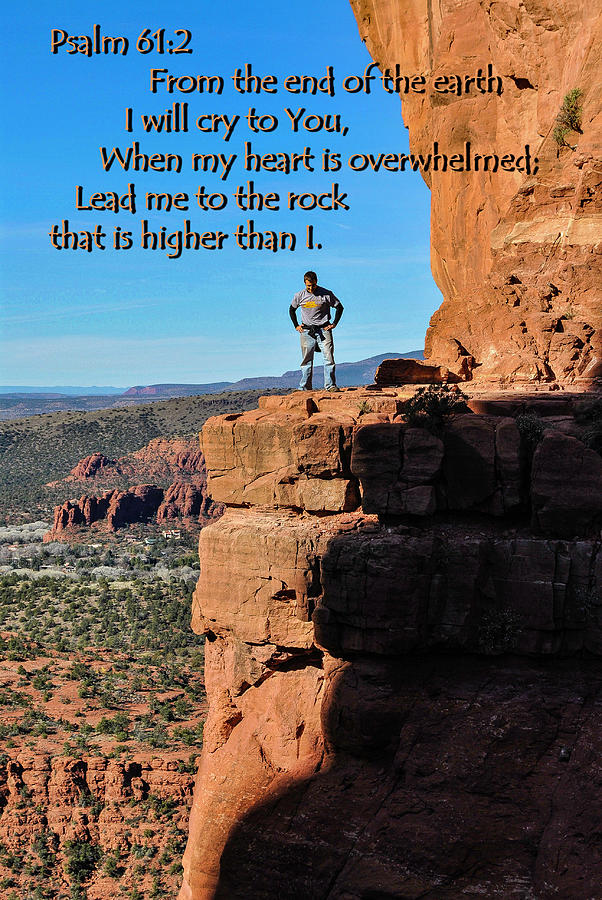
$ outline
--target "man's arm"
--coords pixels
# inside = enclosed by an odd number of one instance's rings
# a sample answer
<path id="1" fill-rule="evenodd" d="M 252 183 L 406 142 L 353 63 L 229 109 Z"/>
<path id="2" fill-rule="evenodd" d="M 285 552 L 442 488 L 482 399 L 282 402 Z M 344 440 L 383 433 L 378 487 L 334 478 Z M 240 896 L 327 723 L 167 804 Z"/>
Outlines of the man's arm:
<path id="1" fill-rule="evenodd" d="M 298 323 L 296 309 L 292 304 L 289 308 L 289 315 L 292 321 L 294 326 L 297 331 L 302 332 L 304 328 Z"/>
<path id="2" fill-rule="evenodd" d="M 335 316 L 333 322 L 329 325 L 324 326 L 324 330 L 330 330 L 334 329 L 340 320 L 342 316 L 343 312 L 343 307 L 339 300 L 335 309 Z"/>

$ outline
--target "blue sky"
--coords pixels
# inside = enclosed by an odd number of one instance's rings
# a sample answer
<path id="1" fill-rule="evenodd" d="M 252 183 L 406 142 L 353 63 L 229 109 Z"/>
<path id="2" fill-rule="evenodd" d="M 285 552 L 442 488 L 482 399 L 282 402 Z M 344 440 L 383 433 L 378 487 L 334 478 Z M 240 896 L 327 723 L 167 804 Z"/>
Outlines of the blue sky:
<path id="1" fill-rule="evenodd" d="M 371 95 L 346 93 L 341 86 L 345 76 L 362 73 L 371 60 L 360 39 L 348 0 L 245 3 L 231 0 L 216 4 L 170 3 L 108 3 L 101 5 L 70 2 L 21 4 L 3 12 L 7 70 L 14 86 L 5 98 L 2 143 L 1 246 L 2 304 L 0 384 L 131 384 L 166 382 L 206 382 L 282 372 L 297 365 L 298 343 L 286 311 L 293 293 L 302 287 L 303 271 L 315 268 L 320 282 L 338 294 L 346 310 L 335 336 L 337 360 L 355 360 L 387 351 L 422 348 L 429 317 L 442 301 L 429 266 L 429 192 L 418 173 L 351 173 L 345 162 L 354 153 L 408 152 L 398 96 L 387 94 L 376 80 Z M 138 245 L 142 218 L 173 233 L 189 218 L 195 231 L 232 231 L 252 216 L 256 230 L 295 231 L 299 250 L 273 252 L 237 249 L 231 236 L 222 251 L 184 251 L 180 259 L 169 259 L 165 251 L 53 250 L 47 233 L 65 217 L 74 231 L 91 230 L 99 223 L 110 236 L 116 224 L 131 232 Z M 309 145 L 318 160 L 324 147 L 341 154 L 345 166 L 339 173 L 309 172 L 294 174 L 245 172 L 240 158 L 249 139 L 255 152 L 300 152 Z M 135 139 L 146 153 L 180 153 L 184 163 L 182 173 L 103 172 L 99 147 L 127 149 Z M 104 35 L 126 35 L 130 41 L 128 56 L 50 54 L 51 29 L 63 29 L 71 35 L 91 35 L 95 23 Z M 221 74 L 225 80 L 223 94 L 149 92 L 150 69 L 166 67 L 171 75 Z M 335 181 L 348 196 L 349 211 L 290 212 L 283 207 L 288 191 L 325 193 Z M 134 182 L 138 201 L 138 213 L 75 210 L 75 185 L 82 185 L 84 199 L 96 192 L 123 192 Z M 165 28 L 165 39 L 174 39 L 178 27 L 191 30 L 193 54 L 137 54 L 134 41 L 145 28 Z M 139 117 L 163 112 L 175 102 L 189 103 L 190 129 L 186 134 L 145 134 Z M 292 133 L 284 107 L 324 116 L 340 114 L 349 134 Z M 245 212 L 236 208 L 233 191 L 252 177 L 260 192 L 277 192 L 285 199 L 280 212 Z M 325 75 L 328 65 L 334 66 L 335 96 L 290 94 L 283 89 L 284 77 L 293 74 Z M 248 62 L 257 74 L 278 76 L 277 94 L 237 94 L 230 76 Z M 193 153 L 235 153 L 239 156 L 228 179 L 191 171 L 190 158 Z M 188 192 L 192 198 L 189 211 L 145 212 L 144 195 L 148 191 Z M 242 117 L 230 141 L 197 130 L 196 117 L 209 112 Z M 270 134 L 251 134 L 244 119 L 250 107 L 278 117 L 281 126 Z M 223 212 L 202 211 L 192 196 L 200 184 L 229 196 Z M 310 251 L 304 248 L 306 224 L 312 224 L 323 249 Z M 133 108 L 134 133 L 125 132 L 125 108 Z"/>

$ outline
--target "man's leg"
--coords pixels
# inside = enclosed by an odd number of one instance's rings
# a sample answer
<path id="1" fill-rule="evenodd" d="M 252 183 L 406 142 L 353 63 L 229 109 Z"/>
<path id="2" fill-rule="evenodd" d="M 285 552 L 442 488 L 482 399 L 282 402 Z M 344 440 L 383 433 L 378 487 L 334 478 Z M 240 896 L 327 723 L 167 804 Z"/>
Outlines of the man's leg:
<path id="1" fill-rule="evenodd" d="M 300 333 L 300 339 L 302 355 L 301 368 L 301 376 L 300 389 L 305 390 L 312 390 L 313 362 L 316 345 L 316 341 L 305 331 Z"/>
<path id="2" fill-rule="evenodd" d="M 323 339 L 318 339 L 319 345 L 323 355 L 324 369 L 324 386 L 326 389 L 336 387 L 335 374 L 334 349 L 334 344 L 332 330 L 327 331 L 322 331 Z"/>

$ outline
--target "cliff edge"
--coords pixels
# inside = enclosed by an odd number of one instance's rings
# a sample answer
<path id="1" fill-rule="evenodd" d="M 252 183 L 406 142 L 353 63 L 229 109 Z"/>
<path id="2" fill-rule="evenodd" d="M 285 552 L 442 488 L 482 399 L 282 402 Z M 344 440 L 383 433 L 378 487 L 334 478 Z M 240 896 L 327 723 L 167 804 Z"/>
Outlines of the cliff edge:
<path id="1" fill-rule="evenodd" d="M 600 806 L 600 725 L 602 617 L 600 534 L 602 458 L 585 446 L 572 410 L 580 398 L 563 395 L 472 394 L 468 411 L 452 417 L 439 432 L 411 425 L 403 418 L 403 402 L 414 388 L 261 398 L 259 410 L 209 419 L 201 433 L 211 495 L 228 506 L 224 517 L 201 531 L 201 573 L 193 604 L 193 629 L 206 635 L 206 681 L 209 709 L 185 856 L 182 900 L 273 898 L 360 900 L 428 896 L 595 896 L 602 879 Z M 541 416 L 538 444 L 517 413 Z"/>

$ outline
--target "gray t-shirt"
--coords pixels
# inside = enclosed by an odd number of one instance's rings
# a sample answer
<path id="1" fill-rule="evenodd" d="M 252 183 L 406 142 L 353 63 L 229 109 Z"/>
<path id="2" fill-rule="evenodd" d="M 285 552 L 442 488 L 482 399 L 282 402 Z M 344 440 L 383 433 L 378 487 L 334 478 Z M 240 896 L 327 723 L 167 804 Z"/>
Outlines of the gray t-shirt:
<path id="1" fill-rule="evenodd" d="M 340 307 L 342 305 L 336 296 L 329 290 L 317 285 L 312 294 L 304 288 L 295 294 L 291 303 L 293 309 L 301 308 L 301 323 L 304 325 L 322 326 L 330 323 L 330 308 Z"/>

